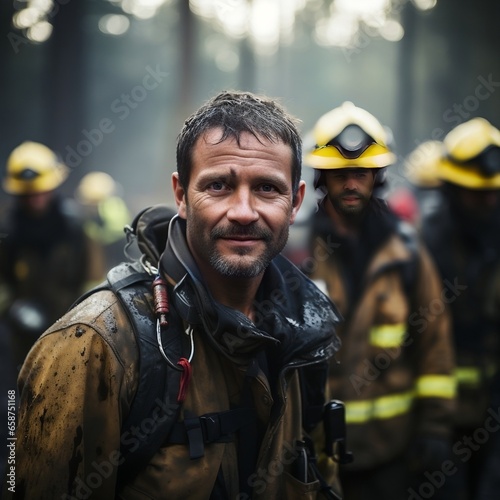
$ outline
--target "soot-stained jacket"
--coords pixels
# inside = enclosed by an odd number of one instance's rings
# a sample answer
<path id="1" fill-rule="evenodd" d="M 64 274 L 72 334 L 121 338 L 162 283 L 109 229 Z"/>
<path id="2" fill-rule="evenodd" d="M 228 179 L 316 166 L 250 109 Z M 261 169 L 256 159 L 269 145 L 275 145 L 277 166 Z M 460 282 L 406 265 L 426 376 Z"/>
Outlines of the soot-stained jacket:
<path id="1" fill-rule="evenodd" d="M 139 239 L 146 233 L 153 241 L 138 241 L 148 257 L 159 264 L 160 274 L 167 280 L 171 314 L 178 314 L 185 331 L 193 336 L 192 374 L 178 421 L 182 422 L 193 417 L 237 408 L 250 409 L 255 415 L 253 425 L 230 440 L 205 444 L 202 457 L 190 458 L 189 444 L 166 440 L 143 467 L 130 473 L 118 484 L 117 475 L 124 458 L 121 451 L 124 439 L 122 426 L 129 413 L 139 386 L 140 357 L 137 342 L 127 313 L 113 292 L 104 290 L 92 294 L 47 330 L 30 352 L 19 376 L 20 404 L 17 437 L 15 494 L 7 497 L 46 500 L 82 498 L 103 499 L 209 499 L 214 491 L 215 498 L 316 498 L 318 481 L 301 482 L 296 476 L 297 441 L 303 437 L 301 399 L 298 368 L 325 363 L 340 346 L 334 330 L 339 318 L 333 303 L 283 257 L 277 257 L 266 271 L 256 301 L 257 318 L 254 324 L 240 313 L 215 302 L 205 288 L 187 248 L 184 233 L 184 221 L 175 217 L 169 225 L 163 221 L 159 207 L 153 207 L 157 224 L 153 230 L 148 223 L 139 221 Z M 242 479 L 240 457 L 254 453 L 252 473 Z M 150 418 L 146 415 L 137 428 L 128 430 L 127 438 L 149 432 Z M 328 482 L 336 483 L 336 465 L 331 459 L 326 466 Z M 162 341 L 167 352 L 168 336 L 174 333 L 168 331 Z M 165 248 L 166 226 L 170 233 Z M 136 302 L 130 307 L 145 307 Z"/>

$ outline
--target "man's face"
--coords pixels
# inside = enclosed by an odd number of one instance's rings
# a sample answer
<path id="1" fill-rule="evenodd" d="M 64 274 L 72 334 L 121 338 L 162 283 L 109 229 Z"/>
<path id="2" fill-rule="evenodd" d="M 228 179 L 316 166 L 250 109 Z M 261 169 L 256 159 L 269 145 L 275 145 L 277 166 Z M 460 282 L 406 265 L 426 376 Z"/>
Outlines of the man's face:
<path id="1" fill-rule="evenodd" d="M 337 212 L 345 216 L 355 216 L 361 214 L 369 202 L 373 191 L 374 181 L 374 175 L 371 169 L 360 168 L 358 169 L 334 169 L 325 171 L 325 180 L 328 193 L 328 197 Z"/>
<path id="2" fill-rule="evenodd" d="M 180 217 L 187 219 L 187 241 L 193 255 L 202 272 L 212 275 L 239 278 L 252 278 L 260 275 L 276 255 L 283 249 L 288 237 L 289 225 L 293 223 L 304 196 L 305 184 L 301 181 L 298 194 L 292 199 L 292 152 L 290 147 L 280 142 L 273 143 L 263 138 L 258 139 L 249 133 L 241 135 L 240 146 L 231 138 L 219 143 L 221 133 L 220 129 L 211 129 L 198 139 L 194 147 L 189 185 L 186 191 L 179 183 L 177 173 L 173 174 L 173 186 Z"/>
<path id="3" fill-rule="evenodd" d="M 54 191 L 48 191 L 50 192 L 35 193 L 27 195 L 19 196 L 19 202 L 24 211 L 34 217 L 40 217 L 44 215 L 48 210 L 54 196 Z"/>
<path id="4" fill-rule="evenodd" d="M 498 210 L 500 202 L 500 190 L 476 190 L 456 187 L 456 191 L 458 194 L 458 200 L 462 207 L 467 211 L 470 216 L 479 220 L 487 219 Z"/>

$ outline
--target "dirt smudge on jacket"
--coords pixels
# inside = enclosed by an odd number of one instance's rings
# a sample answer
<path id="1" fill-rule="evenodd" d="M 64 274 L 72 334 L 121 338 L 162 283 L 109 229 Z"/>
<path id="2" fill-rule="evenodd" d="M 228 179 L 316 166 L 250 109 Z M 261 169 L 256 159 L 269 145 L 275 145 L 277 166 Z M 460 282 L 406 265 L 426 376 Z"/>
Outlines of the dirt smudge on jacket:
<path id="1" fill-rule="evenodd" d="M 83 431 L 81 426 L 76 427 L 76 433 L 73 442 L 74 443 L 72 455 L 68 465 L 69 469 L 68 482 L 68 493 L 72 493 L 73 484 L 76 478 L 78 472 L 78 468 L 83 459 L 81 450 L 79 448 L 82 442 L 83 438 Z"/>

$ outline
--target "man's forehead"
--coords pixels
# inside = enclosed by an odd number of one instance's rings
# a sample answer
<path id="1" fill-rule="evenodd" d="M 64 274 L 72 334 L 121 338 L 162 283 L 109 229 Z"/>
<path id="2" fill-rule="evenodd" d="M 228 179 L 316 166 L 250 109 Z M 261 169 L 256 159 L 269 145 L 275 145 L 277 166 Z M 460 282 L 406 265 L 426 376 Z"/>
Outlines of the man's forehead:
<path id="1" fill-rule="evenodd" d="M 226 133 L 226 136 L 223 140 L 224 134 L 224 129 L 219 126 L 214 126 L 204 131 L 201 135 L 199 139 L 210 145 L 217 145 L 224 142 L 237 144 L 240 149 L 245 149 L 247 145 L 254 143 L 256 140 L 263 145 L 274 145 L 284 143 L 280 139 L 272 140 L 261 134 L 248 131 L 243 131 L 231 133 Z"/>
<path id="2" fill-rule="evenodd" d="M 199 138 L 200 139 L 208 143 L 212 143 L 215 144 L 221 141 L 224 132 L 222 127 L 217 126 L 213 126 L 203 131 Z"/>

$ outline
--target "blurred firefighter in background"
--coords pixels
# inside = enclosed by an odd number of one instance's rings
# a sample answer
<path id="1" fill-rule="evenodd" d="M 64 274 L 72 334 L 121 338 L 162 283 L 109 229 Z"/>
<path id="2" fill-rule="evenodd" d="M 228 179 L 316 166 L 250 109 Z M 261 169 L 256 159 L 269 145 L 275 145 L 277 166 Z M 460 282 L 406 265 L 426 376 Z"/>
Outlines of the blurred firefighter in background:
<path id="1" fill-rule="evenodd" d="M 385 198 L 390 208 L 403 220 L 408 222 L 421 231 L 422 219 L 439 209 L 441 198 L 440 188 L 441 183 L 437 177 L 436 171 L 437 163 L 442 151 L 442 142 L 435 140 L 430 140 L 421 143 L 404 159 L 403 168 L 404 166 L 403 176 L 409 183 L 390 192 Z"/>
<path id="2" fill-rule="evenodd" d="M 101 171 L 93 171 L 86 174 L 80 181 L 75 193 L 76 200 L 80 203 L 85 221 L 84 228 L 86 235 L 104 249 L 106 269 L 110 269 L 124 260 L 124 249 L 126 242 L 124 227 L 131 222 L 130 214 L 121 192 L 122 188 L 109 174 Z"/>
<path id="3" fill-rule="evenodd" d="M 12 205 L 7 208 L 2 218 L 1 232 L 3 236 L 0 246 L 0 312 L 3 325 L 9 333 L 15 365 L 19 367 L 34 342 L 44 330 L 61 316 L 81 294 L 104 276 L 104 261 L 102 251 L 86 236 L 74 201 L 62 198 L 57 191 L 68 177 L 69 169 L 61 163 L 56 154 L 43 144 L 27 141 L 15 148 L 8 157 L 3 186 L 4 190 L 13 197 Z"/>
<path id="4" fill-rule="evenodd" d="M 461 500 L 498 498 L 500 487 L 499 469 L 500 463 L 499 437 L 500 403 L 498 382 L 500 319 L 500 131 L 483 118 L 473 118 L 450 131 L 443 141 L 439 158 L 429 158 L 434 164 L 434 177 L 439 186 L 441 201 L 437 208 L 425 217 L 422 224 L 423 235 L 443 278 L 455 286 L 458 293 L 449 300 L 453 321 L 453 337 L 457 354 L 458 408 L 455 419 L 454 456 L 458 472 L 448 478 L 453 488 L 450 498 Z M 488 484 L 496 483 L 495 488 L 487 495 Z M 477 430 L 486 429 L 486 437 Z M 487 465 L 491 459 L 496 466 Z"/>
<path id="5" fill-rule="evenodd" d="M 451 419 L 455 405 L 454 356 L 450 335 L 449 311 L 441 298 L 443 285 L 432 259 L 420 240 L 415 229 L 401 221 L 376 194 L 377 186 L 383 183 L 385 168 L 397 160 L 390 147 L 390 133 L 372 114 L 348 102 L 320 117 L 313 131 L 315 143 L 305 158 L 305 164 L 315 169 L 315 186 L 324 193 L 316 212 L 311 217 L 312 237 L 309 272 L 311 277 L 324 285 L 345 319 L 338 331 L 343 344 L 335 363 L 331 363 L 329 381 L 331 394 L 346 402 L 347 447 L 353 452 L 354 462 L 341 466 L 341 477 L 345 495 L 349 500 L 368 499 L 401 500 L 417 492 L 425 471 L 441 464 L 451 453 Z"/>
<path id="6" fill-rule="evenodd" d="M 442 154 L 443 148 L 442 142 L 437 140 L 429 140 L 421 143 L 406 157 L 404 164 L 404 173 L 410 184 L 408 188 L 413 192 L 418 202 L 419 208 L 418 228 L 421 229 L 422 224 L 422 220 L 427 218 L 429 214 L 435 213 L 440 210 L 442 202 L 441 182 L 437 174 L 437 166 Z"/>

